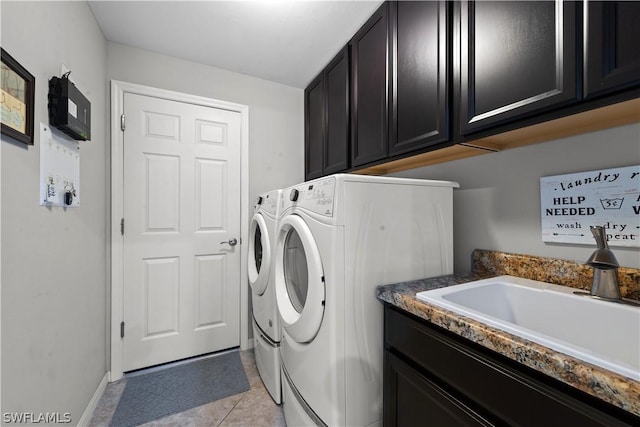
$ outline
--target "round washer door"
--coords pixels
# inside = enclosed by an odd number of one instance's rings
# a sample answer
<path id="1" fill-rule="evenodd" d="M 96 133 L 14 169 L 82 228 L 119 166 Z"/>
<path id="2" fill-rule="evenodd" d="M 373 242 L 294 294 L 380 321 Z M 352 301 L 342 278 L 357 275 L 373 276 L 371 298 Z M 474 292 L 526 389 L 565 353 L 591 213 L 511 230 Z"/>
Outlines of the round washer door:
<path id="1" fill-rule="evenodd" d="M 271 260 L 271 250 L 268 232 L 264 218 L 260 213 L 256 213 L 251 220 L 249 234 L 248 261 L 248 278 L 250 286 L 256 294 L 261 295 L 265 292 L 268 282 L 270 272 Z"/>
<path id="2" fill-rule="evenodd" d="M 275 264 L 275 286 L 277 303 L 284 328 L 290 336 L 298 342 L 305 343 L 313 340 L 320 328 L 323 319 L 325 295 L 324 276 L 320 254 L 310 229 L 300 216 L 293 214 L 283 218 L 280 224 L 276 245 Z"/>

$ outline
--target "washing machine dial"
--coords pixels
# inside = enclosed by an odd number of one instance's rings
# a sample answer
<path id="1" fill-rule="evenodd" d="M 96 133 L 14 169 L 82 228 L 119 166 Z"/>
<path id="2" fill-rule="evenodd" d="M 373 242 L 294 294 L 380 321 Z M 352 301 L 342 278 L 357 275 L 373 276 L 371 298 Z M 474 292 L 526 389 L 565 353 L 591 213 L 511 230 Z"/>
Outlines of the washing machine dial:
<path id="1" fill-rule="evenodd" d="M 297 189 L 293 189 L 290 193 L 289 199 L 290 198 L 291 199 L 289 200 L 294 202 L 298 200 L 299 195 L 299 191 Z"/>

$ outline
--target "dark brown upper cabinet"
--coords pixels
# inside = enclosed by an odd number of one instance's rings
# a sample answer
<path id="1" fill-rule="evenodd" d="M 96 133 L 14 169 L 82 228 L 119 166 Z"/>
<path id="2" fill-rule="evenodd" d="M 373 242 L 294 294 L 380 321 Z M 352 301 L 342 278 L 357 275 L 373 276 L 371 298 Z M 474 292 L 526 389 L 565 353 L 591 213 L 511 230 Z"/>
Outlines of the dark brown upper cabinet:
<path id="1" fill-rule="evenodd" d="M 449 140 L 449 77 L 451 56 L 449 47 L 450 21 L 450 3 L 443 1 L 400 1 L 390 3 L 391 57 L 390 83 L 391 91 L 391 108 L 389 146 L 389 155 L 403 154 Z"/>
<path id="2" fill-rule="evenodd" d="M 389 51 L 388 44 L 389 36 L 388 13 L 389 3 L 384 3 L 354 36 L 350 42 L 352 58 L 351 103 L 351 166 L 358 166 L 387 157 L 388 149 L 388 85 Z"/>
<path id="3" fill-rule="evenodd" d="M 460 133 L 464 135 L 515 120 L 519 118 L 548 110 L 577 101 L 579 96 L 577 86 L 576 2 L 551 1 L 496 1 L 460 2 L 460 93 L 459 97 Z"/>
<path id="4" fill-rule="evenodd" d="M 585 38 L 585 98 L 589 98 L 603 94 L 640 85 L 640 1 L 587 1 L 584 8 Z"/>
<path id="5" fill-rule="evenodd" d="M 308 86 L 305 90 L 305 179 L 308 180 L 346 170 L 349 166 L 349 51 L 346 45 L 332 60 L 325 68 Z"/>
<path id="6" fill-rule="evenodd" d="M 324 121 L 323 79 L 321 74 L 306 87 L 304 95 L 305 121 L 305 179 L 308 180 L 320 177 L 324 174 L 322 169 L 323 161 Z"/>
<path id="7" fill-rule="evenodd" d="M 350 139 L 349 118 L 349 75 L 350 71 L 349 62 L 349 50 L 347 45 L 329 64 L 324 70 L 325 90 L 326 136 L 324 151 L 323 171 L 325 175 L 343 171 L 349 167 L 349 143 Z"/>

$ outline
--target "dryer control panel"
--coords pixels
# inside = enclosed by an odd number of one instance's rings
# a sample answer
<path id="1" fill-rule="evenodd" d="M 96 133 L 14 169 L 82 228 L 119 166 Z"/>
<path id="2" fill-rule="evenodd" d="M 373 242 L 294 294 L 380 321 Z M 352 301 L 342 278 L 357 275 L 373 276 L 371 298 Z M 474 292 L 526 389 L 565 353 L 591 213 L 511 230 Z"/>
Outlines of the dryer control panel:
<path id="1" fill-rule="evenodd" d="M 308 183 L 302 184 L 290 190 L 290 194 L 286 195 L 292 201 L 293 205 L 313 212 L 324 216 L 333 217 L 336 181 L 335 178 L 327 178 L 312 181 Z"/>

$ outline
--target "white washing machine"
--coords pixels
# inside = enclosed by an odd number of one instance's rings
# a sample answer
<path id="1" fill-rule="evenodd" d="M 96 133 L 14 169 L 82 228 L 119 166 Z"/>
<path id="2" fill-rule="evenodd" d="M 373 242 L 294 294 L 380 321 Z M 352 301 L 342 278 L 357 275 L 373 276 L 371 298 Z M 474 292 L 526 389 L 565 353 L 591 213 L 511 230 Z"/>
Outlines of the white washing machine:
<path id="1" fill-rule="evenodd" d="M 252 298 L 252 309 L 254 344 L 254 351 L 257 367 L 262 380 L 266 388 L 276 403 L 281 404 L 281 366 L 280 349 L 281 331 L 279 318 L 276 305 L 273 278 L 274 271 L 273 267 L 275 242 L 278 219 L 278 203 L 281 190 L 275 190 L 258 196 L 249 230 L 248 265 L 248 275 Z"/>
<path id="2" fill-rule="evenodd" d="M 378 285 L 449 274 L 453 272 L 452 189 L 459 184 L 450 182 L 339 174 L 319 179 L 285 189 L 281 195 L 283 201 L 276 241 L 274 275 L 277 302 L 283 329 L 281 345 L 284 413 L 288 425 L 370 426 L 382 424 L 383 306 L 377 299 L 375 290 Z"/>

